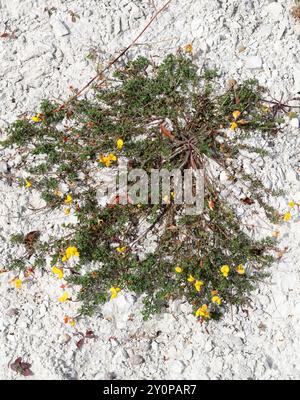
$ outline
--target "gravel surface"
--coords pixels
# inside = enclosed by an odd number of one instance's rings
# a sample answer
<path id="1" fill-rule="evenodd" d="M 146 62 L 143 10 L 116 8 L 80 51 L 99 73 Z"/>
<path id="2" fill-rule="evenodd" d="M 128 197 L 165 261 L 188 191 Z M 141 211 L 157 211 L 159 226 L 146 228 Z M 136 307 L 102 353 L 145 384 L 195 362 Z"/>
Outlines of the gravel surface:
<path id="1" fill-rule="evenodd" d="M 25 281 L 21 290 L 16 290 L 10 282 L 14 273 L 0 273 L 0 379 L 23 379 L 7 366 L 19 356 L 31 363 L 34 376 L 25 379 L 300 379 L 300 296 L 299 271 L 300 249 L 300 213 L 295 210 L 291 221 L 278 227 L 280 234 L 277 262 L 272 266 L 270 278 L 260 285 L 247 312 L 234 311 L 218 324 L 210 323 L 206 329 L 198 323 L 190 312 L 190 306 L 183 301 L 171 303 L 166 312 L 147 322 L 142 321 L 139 312 L 141 300 L 130 294 L 123 294 L 107 304 L 92 318 L 83 319 L 73 327 L 64 324 L 64 315 L 75 317 L 78 304 L 70 302 L 61 304 L 56 300 L 62 292 L 53 274 L 39 271 Z M 66 98 L 71 92 L 71 87 L 79 88 L 94 75 L 96 67 L 102 65 L 132 40 L 149 18 L 164 2 L 160 0 L 64 0 L 0 0 L 0 128 L 4 128 L 20 114 L 36 112 L 42 98 Z M 170 6 L 151 27 L 128 55 L 145 54 L 157 59 L 187 43 L 193 44 L 196 61 L 221 70 L 223 86 L 230 79 L 257 78 L 277 99 L 282 96 L 286 101 L 300 92 L 300 24 L 290 16 L 291 0 L 274 1 L 264 0 L 173 0 Z M 49 235 L 62 233 L 61 223 L 67 218 L 58 212 L 49 214 L 42 210 L 43 204 L 35 190 L 29 192 L 13 184 L 9 186 L 0 180 L 0 270 L 5 267 L 5 257 L 12 250 L 9 239 L 12 234 L 40 229 L 45 240 Z M 296 118 L 273 143 L 267 143 L 271 156 L 263 160 L 242 160 L 244 166 L 261 177 L 268 187 L 285 190 L 285 195 L 272 201 L 275 207 L 284 214 L 289 200 L 300 201 L 300 169 L 299 122 Z M 5 153 L 0 153 L 0 177 L 8 173 L 15 165 L 2 161 Z M 86 330 L 92 330 L 97 338 L 86 340 L 80 350 L 76 344 Z M 274 229 L 265 221 L 260 221 L 261 229 Z"/>

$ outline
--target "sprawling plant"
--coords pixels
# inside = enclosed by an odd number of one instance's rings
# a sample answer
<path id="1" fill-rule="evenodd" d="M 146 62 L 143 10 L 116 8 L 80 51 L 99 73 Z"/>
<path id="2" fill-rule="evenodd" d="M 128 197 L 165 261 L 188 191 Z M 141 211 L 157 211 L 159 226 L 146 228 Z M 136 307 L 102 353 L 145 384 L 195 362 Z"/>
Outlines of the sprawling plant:
<path id="1" fill-rule="evenodd" d="M 264 155 L 264 150 L 249 145 L 246 139 L 254 135 L 272 136 L 277 132 L 277 122 L 273 110 L 262 101 L 262 90 L 255 81 L 247 81 L 241 84 L 231 80 L 228 90 L 221 94 L 214 88 L 218 74 L 212 70 L 199 71 L 189 55 L 179 54 L 167 56 L 160 65 L 153 65 L 148 59 L 140 57 L 124 66 L 117 68 L 112 78 L 95 87 L 91 100 L 75 98 L 62 107 L 49 101 L 42 101 L 40 113 L 30 119 L 21 119 L 10 125 L 4 147 L 17 145 L 22 155 L 21 167 L 27 169 L 28 177 L 23 183 L 30 191 L 32 187 L 39 190 L 50 209 L 60 208 L 67 214 L 76 213 L 78 223 L 65 225 L 69 234 L 44 243 L 36 239 L 33 246 L 34 267 L 45 267 L 45 255 L 52 255 L 52 271 L 80 288 L 77 298 L 82 301 L 81 313 L 91 314 L 98 305 L 117 296 L 121 289 L 144 295 L 144 318 L 160 310 L 172 299 L 184 297 L 191 303 L 197 316 L 203 320 L 219 319 L 231 305 L 242 306 L 248 302 L 249 294 L 266 274 L 266 267 L 273 261 L 268 252 L 274 239 L 257 241 L 247 235 L 242 223 L 236 216 L 234 205 L 236 201 L 245 207 L 263 206 L 268 216 L 273 217 L 276 213 L 265 203 L 266 191 L 257 179 L 235 169 L 235 162 L 240 156 L 241 149 Z M 205 178 L 204 209 L 201 215 L 185 215 L 185 205 L 176 204 L 172 195 L 158 204 L 120 204 L 118 196 L 112 204 L 105 206 L 99 204 L 97 193 L 100 173 L 116 167 L 121 158 L 127 160 L 129 170 L 138 168 L 150 173 L 151 169 L 203 169 Z M 223 187 L 216 171 L 223 171 L 233 186 L 241 181 L 249 194 L 236 200 L 233 195 L 226 198 L 222 195 Z M 28 268 L 28 260 L 11 259 L 11 268 Z M 154 246 L 146 247 L 150 236 L 156 238 Z M 69 188 L 67 193 L 61 191 L 61 186 Z M 69 299 L 66 292 L 61 301 Z M 25 242 L 25 237 L 18 237 L 21 242 Z"/>

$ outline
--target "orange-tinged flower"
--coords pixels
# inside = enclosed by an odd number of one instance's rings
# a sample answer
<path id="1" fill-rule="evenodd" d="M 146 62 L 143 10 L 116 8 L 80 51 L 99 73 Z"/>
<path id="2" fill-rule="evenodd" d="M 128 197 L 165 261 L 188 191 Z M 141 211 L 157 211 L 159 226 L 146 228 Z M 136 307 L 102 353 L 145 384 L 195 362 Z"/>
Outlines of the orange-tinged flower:
<path id="1" fill-rule="evenodd" d="M 205 304 L 201 306 L 196 312 L 196 317 L 202 317 L 206 319 L 208 319 L 210 316 L 210 312 L 208 306 Z"/>
<path id="2" fill-rule="evenodd" d="M 70 326 L 75 326 L 75 321 L 72 317 L 66 316 L 64 318 L 64 323 L 67 324 L 68 324 L 69 322 Z"/>
<path id="3" fill-rule="evenodd" d="M 215 208 L 215 203 L 211 200 L 208 201 L 208 206 L 211 211 L 213 211 Z"/>
<path id="4" fill-rule="evenodd" d="M 191 54 L 193 53 L 193 45 L 190 43 L 184 46 L 184 48 L 185 52 Z"/>
<path id="5" fill-rule="evenodd" d="M 106 155 L 100 155 L 99 158 L 99 162 L 103 163 L 106 167 L 110 167 L 111 163 L 117 161 L 117 157 L 112 153 L 109 153 L 111 154 L 104 156 Z"/>
<path id="6" fill-rule="evenodd" d="M 232 114 L 235 120 L 236 120 L 240 117 L 241 113 L 239 110 L 237 110 L 232 113 Z"/>

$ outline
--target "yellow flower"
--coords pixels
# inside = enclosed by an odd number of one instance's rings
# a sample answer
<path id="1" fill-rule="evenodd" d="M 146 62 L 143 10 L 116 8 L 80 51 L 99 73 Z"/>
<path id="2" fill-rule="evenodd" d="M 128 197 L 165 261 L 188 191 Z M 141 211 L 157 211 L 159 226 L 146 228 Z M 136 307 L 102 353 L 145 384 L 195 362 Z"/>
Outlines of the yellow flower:
<path id="1" fill-rule="evenodd" d="M 223 265 L 220 270 L 224 277 L 228 277 L 230 271 L 230 267 L 227 265 Z"/>
<path id="2" fill-rule="evenodd" d="M 117 297 L 118 293 L 122 290 L 118 287 L 112 287 L 111 289 L 110 287 L 111 297 L 110 299 L 112 300 Z"/>
<path id="3" fill-rule="evenodd" d="M 200 316 L 204 318 L 208 318 L 210 317 L 210 313 L 207 305 L 205 304 L 201 306 L 196 312 L 196 317 L 199 317 Z"/>
<path id="4" fill-rule="evenodd" d="M 230 130 L 234 131 L 235 130 L 237 129 L 238 125 L 236 122 L 232 122 L 230 126 Z"/>
<path id="5" fill-rule="evenodd" d="M 99 162 L 103 163 L 106 167 L 109 167 L 111 163 L 108 157 L 103 155 L 100 155 L 99 158 Z"/>
<path id="6" fill-rule="evenodd" d="M 70 323 L 70 326 L 74 327 L 75 325 L 75 320 L 72 318 L 69 323 Z"/>
<path id="7" fill-rule="evenodd" d="M 63 263 L 64 262 L 68 260 L 73 256 L 76 257 L 80 257 L 80 254 L 77 248 L 75 247 L 68 247 L 66 250 L 65 254 L 62 258 Z"/>
<path id="8" fill-rule="evenodd" d="M 64 211 L 65 215 L 69 215 L 71 210 L 70 208 L 65 208 Z"/>
<path id="9" fill-rule="evenodd" d="M 204 284 L 202 281 L 196 280 L 195 284 L 195 288 L 198 292 L 202 289 L 201 288 Z"/>
<path id="10" fill-rule="evenodd" d="M 245 274 L 245 270 L 243 265 L 241 264 L 237 266 L 237 270 L 236 270 L 239 275 L 243 275 Z"/>
<path id="11" fill-rule="evenodd" d="M 41 114 L 37 114 L 31 118 L 32 121 L 36 123 L 42 122 L 43 120 L 42 116 Z"/>
<path id="12" fill-rule="evenodd" d="M 112 153 L 111 152 L 108 156 L 111 161 L 113 162 L 117 161 L 117 157 Z"/>
<path id="13" fill-rule="evenodd" d="M 15 288 L 20 289 L 22 286 L 22 280 L 18 278 L 15 278 L 13 282 L 15 286 Z"/>
<path id="14" fill-rule="evenodd" d="M 29 180 L 25 180 L 25 188 L 29 188 L 33 185 L 32 184 Z"/>
<path id="15" fill-rule="evenodd" d="M 288 204 L 290 208 L 294 208 L 296 204 L 294 201 L 290 201 Z"/>
<path id="16" fill-rule="evenodd" d="M 99 162 L 103 163 L 106 167 L 110 167 L 111 163 L 117 161 L 117 157 L 112 153 L 110 153 L 110 154 L 106 156 L 102 155 L 99 156 Z"/>
<path id="17" fill-rule="evenodd" d="M 65 201 L 63 202 L 66 204 L 72 204 L 73 203 L 73 199 L 71 195 L 69 193 L 66 197 Z"/>
<path id="18" fill-rule="evenodd" d="M 236 120 L 240 117 L 241 113 L 239 110 L 237 110 L 232 113 L 232 114 L 235 120 Z"/>
<path id="19" fill-rule="evenodd" d="M 175 267 L 175 272 L 178 273 L 182 273 L 183 272 L 183 268 L 179 266 Z"/>
<path id="20" fill-rule="evenodd" d="M 192 283 L 193 281 L 194 283 L 195 279 L 192 275 L 189 275 L 188 279 L 187 277 L 187 281 Z"/>
<path id="21" fill-rule="evenodd" d="M 123 247 L 119 246 L 120 247 L 117 247 L 116 251 L 121 254 L 125 253 L 126 249 L 126 248 L 124 245 Z"/>
<path id="22" fill-rule="evenodd" d="M 221 303 L 221 298 L 218 296 L 213 296 L 212 298 L 212 302 L 219 305 L 220 307 Z"/>
<path id="23" fill-rule="evenodd" d="M 59 279 L 62 279 L 64 275 L 63 270 L 55 266 L 53 266 L 52 271 Z"/>
<path id="24" fill-rule="evenodd" d="M 290 221 L 292 217 L 290 212 L 288 212 L 284 215 L 283 220 L 286 222 Z"/>
<path id="25" fill-rule="evenodd" d="M 188 44 L 184 46 L 184 49 L 186 53 L 192 54 L 193 52 L 193 46 L 192 44 Z"/>
<path id="26" fill-rule="evenodd" d="M 78 257 L 80 257 L 80 254 L 77 248 L 75 247 L 68 247 L 66 250 L 66 256 L 69 258 L 73 256 Z"/>
<path id="27" fill-rule="evenodd" d="M 69 298 L 69 296 L 68 292 L 64 292 L 62 296 L 57 300 L 60 302 L 66 302 Z"/>
<path id="28" fill-rule="evenodd" d="M 117 147 L 119 150 L 123 150 L 122 149 L 124 145 L 124 143 L 122 139 L 120 137 L 117 141 Z"/>

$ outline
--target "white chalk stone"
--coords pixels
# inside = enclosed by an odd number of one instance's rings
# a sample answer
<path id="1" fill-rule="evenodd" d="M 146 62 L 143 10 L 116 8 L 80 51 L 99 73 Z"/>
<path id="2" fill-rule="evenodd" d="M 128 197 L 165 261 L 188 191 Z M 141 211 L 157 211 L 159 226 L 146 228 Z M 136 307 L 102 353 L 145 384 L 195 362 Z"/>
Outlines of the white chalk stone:
<path id="1" fill-rule="evenodd" d="M 282 5 L 277 2 L 273 2 L 266 6 L 264 10 L 269 18 L 273 21 L 278 21 L 282 18 L 282 14 L 283 10 Z"/>
<path id="2" fill-rule="evenodd" d="M 51 22 L 52 27 L 55 34 L 57 36 L 63 37 L 64 36 L 70 35 L 70 30 L 69 28 L 64 21 L 59 20 L 61 19 L 54 18 L 53 19 Z"/>
<path id="3" fill-rule="evenodd" d="M 9 172 L 8 171 L 8 166 L 6 162 L 2 161 L 0 163 L 0 172 L 5 173 Z"/>
<path id="4" fill-rule="evenodd" d="M 300 123 L 299 118 L 292 118 L 290 121 L 290 125 L 295 128 L 299 128 Z"/>
<path id="5" fill-rule="evenodd" d="M 180 375 L 183 371 L 185 367 L 184 363 L 178 360 L 170 360 L 168 363 L 169 371 L 176 376 Z"/>
<path id="6" fill-rule="evenodd" d="M 254 56 L 249 56 L 246 60 L 245 64 L 246 68 L 251 69 L 261 69 L 262 67 L 262 60 L 260 56 L 258 56 L 252 55 Z"/>

